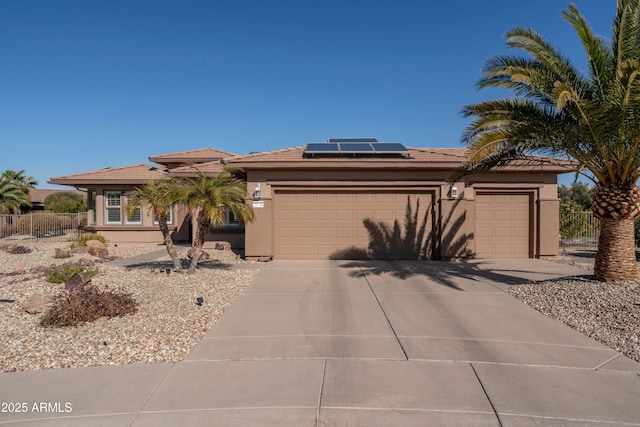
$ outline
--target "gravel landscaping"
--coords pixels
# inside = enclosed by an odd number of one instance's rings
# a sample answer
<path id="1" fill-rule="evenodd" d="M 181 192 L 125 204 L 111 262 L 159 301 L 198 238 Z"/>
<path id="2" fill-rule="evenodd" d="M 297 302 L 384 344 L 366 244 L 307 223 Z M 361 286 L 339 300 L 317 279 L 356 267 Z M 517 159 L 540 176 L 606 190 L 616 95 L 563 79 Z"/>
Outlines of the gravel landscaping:
<path id="1" fill-rule="evenodd" d="M 617 283 L 605 283 L 594 280 L 592 275 L 584 275 L 515 286 L 508 291 L 520 300 L 546 315 L 562 322 L 590 337 L 624 354 L 628 357 L 640 362 L 640 281 Z M 547 260 L 572 265 L 584 269 L 586 274 L 593 266 L 593 261 L 585 257 L 583 252 L 577 256 L 563 255 Z"/>
<path id="2" fill-rule="evenodd" d="M 67 248 L 68 242 L 11 241 L 0 243 L 32 247 L 34 251 L 27 254 L 10 254 L 0 249 L 0 372 L 6 372 L 71 367 L 144 363 L 173 362 L 182 360 L 256 274 L 258 270 L 242 268 L 245 262 L 230 251 L 209 250 L 212 259 L 200 263 L 196 275 L 167 274 L 159 268 L 170 265 L 164 246 L 153 244 L 108 246 L 110 255 L 123 258 L 159 251 L 166 253 L 156 260 L 134 268 L 126 269 L 97 262 L 100 273 L 91 280 L 99 289 L 131 294 L 139 304 L 137 313 L 123 317 L 105 318 L 77 327 L 47 328 L 38 325 L 43 314 L 30 315 L 22 308 L 28 297 L 35 293 L 55 295 L 63 291 L 65 285 L 48 283 L 43 276 L 42 268 L 72 262 L 95 262 L 100 260 L 88 254 L 73 254 L 72 258 L 54 259 L 55 248 Z M 182 258 L 186 258 L 186 249 L 179 252 Z M 195 304 L 199 297 L 203 299 L 202 305 Z"/>

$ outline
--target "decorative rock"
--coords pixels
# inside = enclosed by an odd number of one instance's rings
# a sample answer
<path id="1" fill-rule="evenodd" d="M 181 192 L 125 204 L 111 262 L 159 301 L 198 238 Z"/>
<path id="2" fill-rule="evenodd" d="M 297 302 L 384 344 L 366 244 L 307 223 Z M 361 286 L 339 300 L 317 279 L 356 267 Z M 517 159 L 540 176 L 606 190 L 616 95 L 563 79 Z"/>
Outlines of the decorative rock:
<path id="1" fill-rule="evenodd" d="M 215 242 L 215 249 L 218 250 L 231 250 L 231 243 L 226 241 L 221 241 L 219 242 Z"/>
<path id="2" fill-rule="evenodd" d="M 71 257 L 71 250 L 67 248 L 63 249 L 57 248 L 55 248 L 55 253 L 54 258 L 58 259 L 69 258 Z"/>
<path id="3" fill-rule="evenodd" d="M 98 240 L 89 240 L 86 242 L 86 246 L 89 248 L 94 247 L 100 249 L 106 249 L 107 247 L 105 244 Z"/>
<path id="4" fill-rule="evenodd" d="M 210 259 L 211 257 L 209 253 L 203 249 L 201 249 L 200 258 L 199 256 L 199 261 L 206 260 Z M 194 248 L 192 247 L 188 250 L 187 255 L 189 259 L 192 259 L 193 258 Z"/>
<path id="5" fill-rule="evenodd" d="M 93 256 L 100 257 L 108 257 L 109 253 L 107 249 L 105 248 L 98 248 L 93 246 L 89 246 L 88 249 L 88 253 Z"/>
<path id="6" fill-rule="evenodd" d="M 86 244 L 89 254 L 98 257 L 105 257 L 110 255 L 108 251 L 105 244 L 100 241 L 96 240 L 88 240 Z"/>
<path id="7" fill-rule="evenodd" d="M 65 289 L 69 290 L 85 286 L 91 283 L 91 278 L 88 276 L 83 274 L 77 274 L 74 276 L 69 280 L 65 283 Z"/>
<path id="8" fill-rule="evenodd" d="M 23 307 L 26 312 L 30 314 L 36 314 L 41 313 L 48 309 L 52 301 L 52 296 L 37 293 L 30 296 L 24 303 Z"/>

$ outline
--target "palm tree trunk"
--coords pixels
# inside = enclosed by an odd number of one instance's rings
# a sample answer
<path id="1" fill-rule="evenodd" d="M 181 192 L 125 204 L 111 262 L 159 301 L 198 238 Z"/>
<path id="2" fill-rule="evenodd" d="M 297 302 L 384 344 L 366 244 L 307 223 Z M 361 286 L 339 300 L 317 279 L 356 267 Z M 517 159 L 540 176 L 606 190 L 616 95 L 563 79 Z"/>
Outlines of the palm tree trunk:
<path id="1" fill-rule="evenodd" d="M 167 217 L 166 213 L 157 214 L 156 215 L 166 248 L 172 262 L 174 266 L 174 271 L 181 272 L 182 268 L 181 264 L 171 237 L 167 222 Z"/>
<path id="2" fill-rule="evenodd" d="M 594 275 L 597 280 L 611 282 L 631 281 L 637 279 L 638 275 L 638 270 L 635 251 L 634 226 L 634 221 L 631 219 L 620 219 L 616 220 L 608 218 L 604 218 L 600 220 L 600 234 L 594 268 Z"/>
<path id="3" fill-rule="evenodd" d="M 209 229 L 210 223 L 209 219 L 204 212 L 200 211 L 197 216 L 197 227 L 196 238 L 193 244 L 193 254 L 189 268 L 187 272 L 189 274 L 195 274 L 197 266 L 201 253 L 204 242 Z"/>
<path id="4" fill-rule="evenodd" d="M 638 269 L 635 250 L 634 221 L 640 213 L 640 189 L 635 186 L 605 186 L 600 183 L 597 187 L 593 208 L 595 215 L 600 221 L 600 233 L 597 252 L 594 267 L 594 275 L 597 280 L 611 282 L 617 282 L 634 280 L 638 279 Z"/>

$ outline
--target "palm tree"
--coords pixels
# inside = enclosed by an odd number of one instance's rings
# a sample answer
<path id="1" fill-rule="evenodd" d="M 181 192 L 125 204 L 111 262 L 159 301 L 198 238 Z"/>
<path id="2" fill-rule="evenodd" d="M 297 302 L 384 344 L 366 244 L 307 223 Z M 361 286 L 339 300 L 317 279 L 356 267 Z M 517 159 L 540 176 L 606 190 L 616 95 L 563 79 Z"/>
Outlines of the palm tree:
<path id="1" fill-rule="evenodd" d="M 2 173 L 2 177 L 17 184 L 24 186 L 26 190 L 35 188 L 38 184 L 37 180 L 33 176 L 25 177 L 25 170 L 16 171 L 10 170 L 6 170 Z"/>
<path id="2" fill-rule="evenodd" d="M 196 218 L 196 235 L 193 245 L 193 254 L 188 273 L 191 274 L 195 273 L 205 240 L 211 225 L 218 227 L 225 223 L 228 211 L 246 224 L 254 220 L 253 212 L 246 202 L 247 193 L 246 183 L 236 177 L 239 169 L 227 166 L 214 176 L 209 177 L 201 170 L 193 165 L 197 174 L 195 178 L 181 178 L 180 200 L 186 204 L 191 212 L 192 217 Z"/>
<path id="3" fill-rule="evenodd" d="M 504 55 L 492 58 L 485 65 L 478 88 L 500 88 L 509 90 L 515 95 L 510 98 L 491 100 L 464 107 L 463 114 L 474 119 L 464 132 L 462 139 L 469 148 L 467 162 L 457 177 L 500 167 L 517 159 L 536 160 L 536 155 L 545 154 L 572 159 L 578 164 L 578 171 L 597 185 L 593 209 L 602 224 L 594 270 L 595 277 L 602 281 L 634 280 L 639 276 L 635 255 L 633 220 L 640 215 L 640 191 L 636 185 L 640 172 L 640 0 L 618 0 L 611 40 L 596 36 L 575 5 L 570 4 L 562 15 L 578 34 L 588 58 L 588 71 L 585 75 L 540 35 L 530 28 L 515 27 L 506 33 L 507 47 L 525 50 L 527 57 Z"/>
<path id="4" fill-rule="evenodd" d="M 19 213 L 22 206 L 31 206 L 29 191 L 25 191 L 24 187 L 17 183 L 7 178 L 3 174 L 0 178 L 0 214 Z"/>
<path id="5" fill-rule="evenodd" d="M 148 205 L 152 208 L 160 228 L 167 251 L 174 266 L 174 271 L 181 272 L 181 264 L 171 237 L 171 233 L 168 226 L 168 218 L 171 208 L 178 200 L 178 187 L 173 180 L 166 179 L 164 180 L 154 180 L 147 182 L 144 186 L 137 188 L 132 192 L 127 195 L 127 211 L 129 215 L 142 205 Z"/>

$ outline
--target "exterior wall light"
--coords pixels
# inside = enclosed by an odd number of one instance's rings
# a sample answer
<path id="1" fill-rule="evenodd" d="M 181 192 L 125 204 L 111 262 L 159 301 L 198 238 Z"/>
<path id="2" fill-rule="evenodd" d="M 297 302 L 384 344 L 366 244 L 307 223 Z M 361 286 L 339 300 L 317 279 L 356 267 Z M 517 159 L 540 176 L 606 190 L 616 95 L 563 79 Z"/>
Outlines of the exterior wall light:
<path id="1" fill-rule="evenodd" d="M 253 199 L 256 200 L 256 201 L 261 199 L 261 187 L 260 183 L 257 183 L 254 190 L 253 195 Z"/>
<path id="2" fill-rule="evenodd" d="M 457 198 L 458 196 L 458 188 L 454 185 L 453 187 L 452 185 L 450 192 L 451 198 Z"/>

